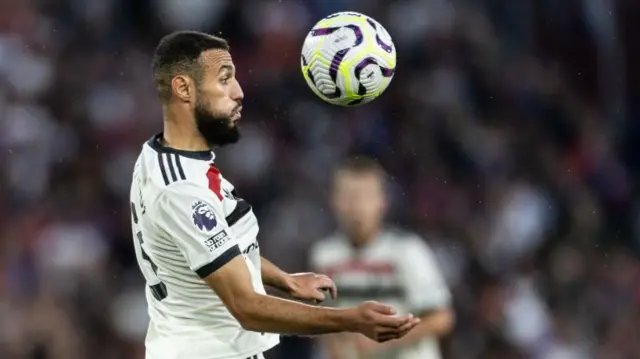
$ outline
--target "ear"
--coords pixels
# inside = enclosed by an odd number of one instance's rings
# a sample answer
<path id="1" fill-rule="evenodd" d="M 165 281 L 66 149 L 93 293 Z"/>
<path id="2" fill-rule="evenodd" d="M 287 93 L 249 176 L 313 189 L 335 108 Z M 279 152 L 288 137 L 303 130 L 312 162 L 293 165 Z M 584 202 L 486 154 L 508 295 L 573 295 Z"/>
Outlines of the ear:
<path id="1" fill-rule="evenodd" d="M 171 81 L 171 85 L 172 91 L 176 97 L 185 102 L 189 102 L 193 99 L 194 93 L 192 86 L 193 82 L 192 79 L 187 76 L 179 75 L 174 77 Z"/>

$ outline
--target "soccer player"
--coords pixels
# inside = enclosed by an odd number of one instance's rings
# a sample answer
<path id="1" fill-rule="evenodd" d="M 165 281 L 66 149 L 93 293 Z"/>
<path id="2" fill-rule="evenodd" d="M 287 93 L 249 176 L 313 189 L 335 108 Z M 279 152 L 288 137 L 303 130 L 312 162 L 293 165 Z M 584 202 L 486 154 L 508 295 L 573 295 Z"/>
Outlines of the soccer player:
<path id="1" fill-rule="evenodd" d="M 278 333 L 308 335 L 350 331 L 360 333 L 381 342 L 402 337 L 420 321 L 410 315 L 396 315 L 394 308 L 375 302 L 366 302 L 347 309 L 323 308 L 266 295 L 264 285 L 277 287 L 300 299 L 322 301 L 326 289 L 335 297 L 335 285 L 328 277 L 311 273 L 287 274 L 259 255 L 258 223 L 250 205 L 215 166 L 212 148 L 236 142 L 240 139 L 238 124 L 241 117 L 243 93 L 235 75 L 236 71 L 226 40 L 199 32 L 177 32 L 163 37 L 156 49 L 153 61 L 154 80 L 163 105 L 164 131 L 145 143 L 135 164 L 130 196 L 135 250 L 140 268 L 148 285 L 146 290 L 150 319 L 146 342 L 146 359 L 256 359 L 279 342 Z"/>
<path id="2" fill-rule="evenodd" d="M 402 312 L 411 312 L 421 316 L 421 323 L 405 337 L 399 340 L 382 344 L 375 343 L 360 335 L 347 334 L 331 335 L 326 338 L 326 351 L 331 359 L 345 359 L 349 358 L 437 359 L 441 358 L 437 339 L 452 330 L 454 318 L 450 305 L 450 293 L 439 271 L 433 254 L 422 238 L 412 233 L 384 227 L 383 222 L 387 206 L 384 171 L 378 163 L 365 157 L 353 157 L 337 168 L 333 178 L 332 203 L 340 231 L 334 235 L 317 243 L 311 250 L 312 267 L 330 275 L 340 288 L 341 297 L 332 303 L 337 307 L 346 307 L 364 300 L 382 300 L 393 305 Z"/>

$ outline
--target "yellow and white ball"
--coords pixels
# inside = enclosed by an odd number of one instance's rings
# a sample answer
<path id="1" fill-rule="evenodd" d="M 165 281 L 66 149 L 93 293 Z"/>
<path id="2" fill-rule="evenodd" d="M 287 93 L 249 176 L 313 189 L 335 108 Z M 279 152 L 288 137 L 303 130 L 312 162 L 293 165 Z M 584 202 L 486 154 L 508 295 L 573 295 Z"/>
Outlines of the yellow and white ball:
<path id="1" fill-rule="evenodd" d="M 359 13 L 349 12 L 340 12 L 328 16 L 316 23 L 307 36 L 302 47 L 301 64 L 304 77 L 309 86 L 318 97 L 331 104 L 345 106 L 356 106 L 372 101 L 385 91 L 394 76 L 396 65 L 396 50 L 390 35 L 382 25 L 370 17 Z"/>

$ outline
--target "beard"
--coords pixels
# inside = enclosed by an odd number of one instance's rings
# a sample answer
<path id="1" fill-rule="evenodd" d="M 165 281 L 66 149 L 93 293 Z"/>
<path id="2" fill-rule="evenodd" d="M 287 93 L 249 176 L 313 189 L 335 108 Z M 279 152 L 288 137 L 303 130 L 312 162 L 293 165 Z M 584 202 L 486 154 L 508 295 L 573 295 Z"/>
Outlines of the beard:
<path id="1" fill-rule="evenodd" d="M 231 115 L 224 115 L 216 114 L 212 111 L 203 103 L 199 101 L 196 104 L 194 111 L 194 116 L 198 130 L 207 142 L 210 147 L 221 146 L 238 142 L 240 138 L 240 133 L 237 125 L 232 124 Z"/>

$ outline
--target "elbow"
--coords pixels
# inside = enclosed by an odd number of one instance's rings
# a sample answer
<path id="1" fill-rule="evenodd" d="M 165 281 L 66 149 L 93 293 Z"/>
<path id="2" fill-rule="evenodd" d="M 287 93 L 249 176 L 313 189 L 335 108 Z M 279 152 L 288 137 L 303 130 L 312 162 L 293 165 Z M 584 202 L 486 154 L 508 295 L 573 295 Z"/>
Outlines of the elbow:
<path id="1" fill-rule="evenodd" d="M 262 331 L 261 330 L 258 319 L 257 321 L 254 316 L 246 315 L 237 315 L 239 316 L 234 315 L 234 316 L 239 323 L 242 328 L 243 329 L 247 331 L 258 332 Z"/>
<path id="2" fill-rule="evenodd" d="M 259 325 L 260 321 L 258 317 L 259 313 L 259 305 L 257 295 L 256 298 L 246 298 L 234 300 L 232 305 L 227 306 L 227 308 L 243 329 L 249 331 L 260 331 Z"/>

